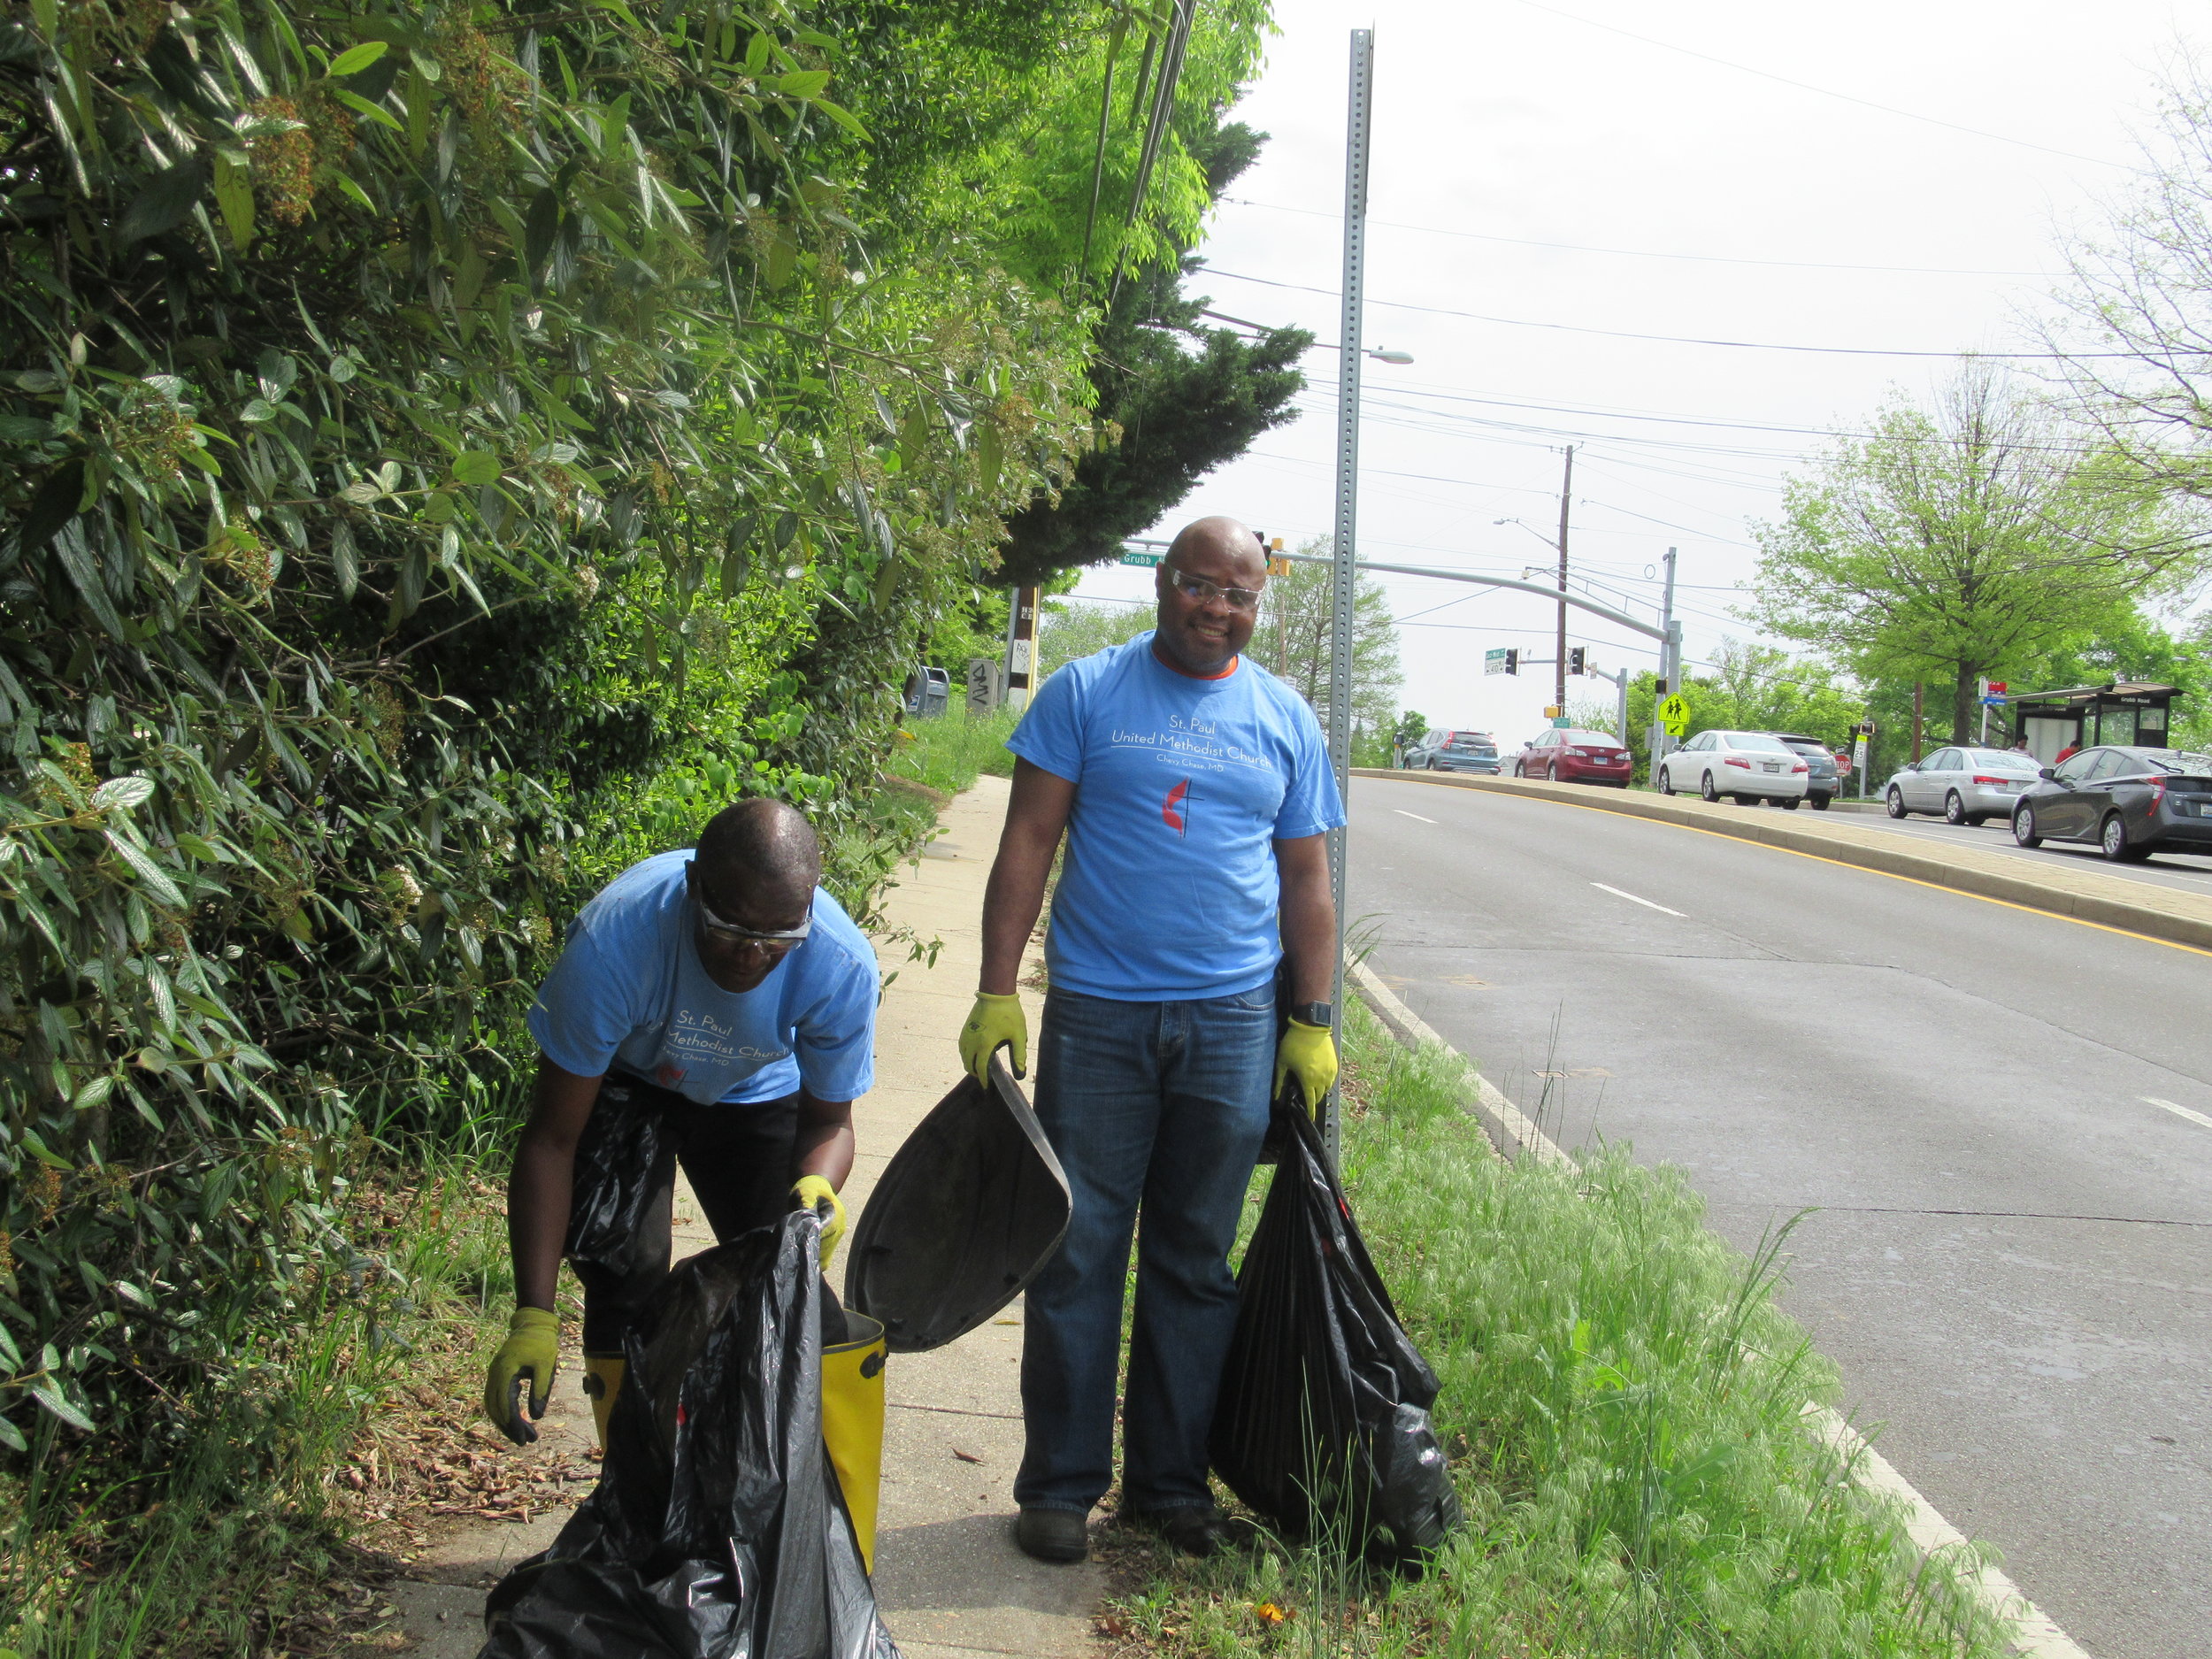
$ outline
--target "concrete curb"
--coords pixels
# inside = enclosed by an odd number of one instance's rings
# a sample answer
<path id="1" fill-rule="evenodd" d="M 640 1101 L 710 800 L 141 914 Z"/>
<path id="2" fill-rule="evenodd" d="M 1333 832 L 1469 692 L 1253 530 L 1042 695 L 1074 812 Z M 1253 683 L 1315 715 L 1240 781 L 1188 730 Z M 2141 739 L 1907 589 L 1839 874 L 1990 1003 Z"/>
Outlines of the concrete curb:
<path id="1" fill-rule="evenodd" d="M 2092 1659 L 2000 1569 L 1978 1559 L 1970 1540 L 1951 1524 L 1839 1414 L 1809 1402 L 1803 1412 L 1813 1432 L 1843 1456 L 1854 1479 L 1863 1489 L 1896 1501 L 1904 1510 L 1907 1532 L 1925 1559 L 1945 1560 L 1969 1580 L 1977 1597 L 1991 1613 L 2014 1625 L 2011 1651 L 2024 1659 Z M 1364 963 L 1347 957 L 1346 977 L 1380 1021 L 1402 1045 L 1417 1049 L 1432 1044 L 1463 1064 L 1476 1087 L 1477 1097 L 1467 1109 L 1479 1120 L 1503 1157 L 1525 1155 L 1572 1170 L 1577 1161 L 1550 1139 L 1380 980 Z"/>
<path id="2" fill-rule="evenodd" d="M 2083 871 L 2040 878 L 2019 873 L 2007 858 L 1970 849 L 1922 852 L 1887 843 L 1886 833 L 1847 823 L 1825 824 L 1789 815 L 1613 789 L 1497 778 L 1356 767 L 1354 776 L 1517 795 L 1649 819 L 1754 841 L 2201 949 L 2212 949 L 2212 898 Z"/>

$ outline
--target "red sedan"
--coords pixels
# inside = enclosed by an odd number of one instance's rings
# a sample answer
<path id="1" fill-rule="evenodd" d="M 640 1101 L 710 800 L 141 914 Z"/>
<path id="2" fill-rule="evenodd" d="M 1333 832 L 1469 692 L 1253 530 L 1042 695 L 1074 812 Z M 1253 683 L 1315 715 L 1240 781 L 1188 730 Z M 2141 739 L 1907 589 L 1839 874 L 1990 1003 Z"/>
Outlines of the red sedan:
<path id="1" fill-rule="evenodd" d="M 1610 734 L 1569 728 L 1543 730 L 1529 741 L 1513 764 L 1515 777 L 1540 778 L 1555 781 L 1601 783 L 1625 789 L 1632 779 L 1631 752 Z"/>

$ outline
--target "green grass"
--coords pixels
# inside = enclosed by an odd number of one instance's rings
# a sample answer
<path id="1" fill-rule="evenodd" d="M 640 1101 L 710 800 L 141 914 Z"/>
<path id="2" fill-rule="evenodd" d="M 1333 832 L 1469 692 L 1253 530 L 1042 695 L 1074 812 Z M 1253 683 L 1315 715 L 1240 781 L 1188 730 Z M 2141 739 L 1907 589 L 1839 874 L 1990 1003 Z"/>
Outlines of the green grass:
<path id="1" fill-rule="evenodd" d="M 327 1630 L 351 1562 L 349 1508 L 334 1484 L 371 1418 L 425 1386 L 447 1391 L 478 1387 L 490 1307 L 503 1306 L 511 1281 L 497 1192 L 480 1179 L 472 1163 L 449 1156 L 397 1179 L 370 1180 L 355 1188 L 335 1219 L 360 1251 L 361 1274 L 325 1273 L 303 1286 L 288 1322 L 229 1386 L 191 1402 L 189 1435 L 175 1447 L 137 1448 L 139 1462 L 94 1461 L 51 1440 L 27 1475 L 0 1484 L 0 1648 L 32 1659 L 213 1659 L 296 1651 L 290 1638 Z M 367 1254 L 381 1254 L 392 1271 L 367 1271 Z"/>
<path id="2" fill-rule="evenodd" d="M 971 788 L 979 774 L 1011 777 L 1014 757 L 1003 747 L 1018 717 L 1008 708 L 988 716 L 971 716 L 957 702 L 943 716 L 927 719 L 910 718 L 900 729 L 899 745 L 888 769 L 892 776 L 908 780 L 949 796 Z"/>
<path id="3" fill-rule="evenodd" d="M 1622 1147 L 1601 1148 L 1580 1171 L 1499 1161 L 1460 1102 L 1471 1093 L 1462 1062 L 1440 1051 L 1405 1052 L 1356 1004 L 1347 1023 L 1356 1114 L 1346 1125 L 1345 1167 L 1362 1225 L 1408 1324 L 1444 1382 L 1435 1415 L 1469 1516 L 1468 1528 L 1417 1581 L 1370 1576 L 1323 1542 L 1198 1563 L 1164 1561 L 1118 1610 L 1134 1633 L 1164 1651 L 1228 1655 L 1268 1653 L 1742 1659 L 1995 1659 L 2006 1643 L 1949 1564 L 1923 1563 L 1894 1509 L 1860 1492 L 1802 1421 L 1807 1402 L 1836 1401 L 1838 1376 L 1776 1304 L 1782 1238 L 1749 1259 L 1703 1227 L 1701 1203 L 1678 1171 L 1640 1167 Z"/>

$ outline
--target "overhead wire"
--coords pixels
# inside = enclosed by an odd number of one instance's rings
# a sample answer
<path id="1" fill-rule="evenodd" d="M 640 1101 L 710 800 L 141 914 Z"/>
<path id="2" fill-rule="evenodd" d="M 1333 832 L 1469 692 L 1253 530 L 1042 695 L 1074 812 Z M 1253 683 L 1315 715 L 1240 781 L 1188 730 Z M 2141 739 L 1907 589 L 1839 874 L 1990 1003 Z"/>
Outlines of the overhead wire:
<path id="1" fill-rule="evenodd" d="M 1494 325 L 1634 341 L 1722 349 L 1775 351 L 1806 354 L 1945 359 L 1964 358 L 2011 361 L 2070 361 L 2105 358 L 2133 359 L 2139 354 L 2126 352 L 1990 351 L 1960 349 L 1940 349 L 1874 348 L 1749 341 L 1647 333 L 1506 317 L 1370 296 L 1364 303 L 1396 310 L 1472 320 Z M 1309 285 L 1256 277 L 1211 265 L 1205 267 L 1209 274 L 1271 288 L 1340 298 L 1338 291 Z"/>
<path id="2" fill-rule="evenodd" d="M 1724 58 L 1567 12 L 1537 0 L 1516 0 L 1527 8 L 1736 72 L 1771 81 L 1810 93 L 1986 140 L 2127 172 L 2140 171 L 2130 165 L 1987 130 L 1872 100 Z"/>
<path id="3" fill-rule="evenodd" d="M 1946 267 L 1769 259 L 1616 248 L 1505 236 L 1369 218 L 1366 222 L 1371 227 L 1523 247 L 1622 257 L 1765 267 L 1848 272 L 2060 279 L 2068 273 L 1993 268 Z M 1303 208 L 1225 196 L 1220 202 L 1282 212 L 1341 220 L 1341 213 L 1329 210 Z"/>

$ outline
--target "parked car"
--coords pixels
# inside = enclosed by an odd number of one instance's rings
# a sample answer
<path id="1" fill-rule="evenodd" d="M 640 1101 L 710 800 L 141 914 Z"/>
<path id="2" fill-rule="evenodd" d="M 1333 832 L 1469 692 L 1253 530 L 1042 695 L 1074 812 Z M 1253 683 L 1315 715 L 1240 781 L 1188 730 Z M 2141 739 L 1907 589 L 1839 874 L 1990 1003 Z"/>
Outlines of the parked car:
<path id="1" fill-rule="evenodd" d="M 1532 738 L 1516 758 L 1513 770 L 1515 777 L 1539 777 L 1558 782 L 1594 782 L 1625 788 L 1632 779 L 1631 752 L 1610 734 L 1571 728 L 1548 728 Z"/>
<path id="2" fill-rule="evenodd" d="M 2081 750 L 2055 767 L 2047 767 L 2011 809 L 2014 839 L 2023 847 L 2033 848 L 2047 838 L 2094 842 L 2108 860 L 2131 863 L 2160 851 L 2212 854 L 2212 755 L 2162 749 L 2104 746 Z"/>
<path id="3" fill-rule="evenodd" d="M 1443 729 L 1428 732 L 1420 745 L 1408 751 L 1404 763 L 1409 769 L 1488 774 L 1496 772 L 1502 768 L 1495 744 L 1490 733 L 1461 729 Z"/>
<path id="4" fill-rule="evenodd" d="M 1727 796 L 1741 806 L 1760 800 L 1774 800 L 1786 810 L 1795 810 L 1808 795 L 1810 764 L 1779 738 L 1764 733 L 1710 730 L 1698 733 L 1663 758 L 1656 769 L 1658 788 L 1666 795 L 1694 788 L 1708 803 Z"/>
<path id="5" fill-rule="evenodd" d="M 2039 770 L 2037 761 L 2024 751 L 1955 746 L 1939 750 L 1899 770 L 1886 787 L 1884 798 L 1890 817 L 1901 819 L 1916 812 L 1941 814 L 1949 824 L 1980 826 L 1991 818 L 2008 816 L 2020 796 L 2036 782 Z"/>
<path id="6" fill-rule="evenodd" d="M 1842 790 L 1842 769 L 1835 754 L 1821 740 L 1797 733 L 1776 732 L 1766 733 L 1778 738 L 1809 763 L 1807 801 L 1816 810 L 1827 810 Z"/>

